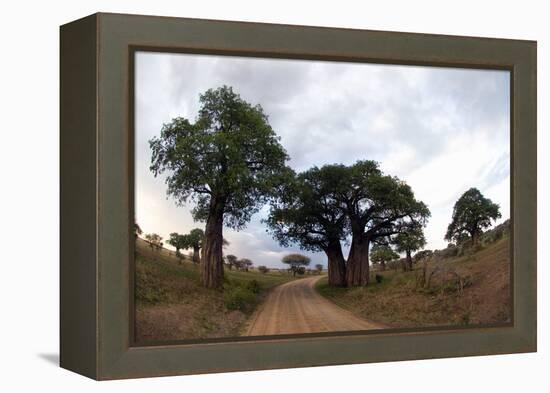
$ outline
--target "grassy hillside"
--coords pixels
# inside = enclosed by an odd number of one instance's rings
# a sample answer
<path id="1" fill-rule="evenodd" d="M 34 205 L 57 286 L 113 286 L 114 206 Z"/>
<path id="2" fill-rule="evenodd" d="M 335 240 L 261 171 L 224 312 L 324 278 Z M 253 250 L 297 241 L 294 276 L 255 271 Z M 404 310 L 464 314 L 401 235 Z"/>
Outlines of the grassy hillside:
<path id="1" fill-rule="evenodd" d="M 275 271 L 263 274 L 255 270 L 247 272 L 225 269 L 225 279 L 223 291 L 203 288 L 200 284 L 200 274 L 199 267 L 187 258 L 180 262 L 173 252 L 166 249 L 152 251 L 147 242 L 137 238 L 136 245 L 135 301 L 136 305 L 136 342 L 159 341 L 238 336 L 251 313 L 270 288 L 292 279 L 287 273 Z"/>
<path id="2" fill-rule="evenodd" d="M 424 263 L 417 263 L 413 271 L 407 272 L 397 270 L 374 272 L 382 277 L 379 284 L 374 279 L 370 286 L 363 288 L 330 288 L 325 279 L 318 283 L 317 288 L 321 294 L 341 306 L 366 319 L 392 327 L 417 327 L 451 325 L 471 325 L 509 322 L 510 314 L 510 282 L 509 237 L 506 235 L 501 239 L 470 255 L 440 259 L 434 258 L 426 263 L 427 277 L 433 272 L 429 287 L 422 285 Z"/>

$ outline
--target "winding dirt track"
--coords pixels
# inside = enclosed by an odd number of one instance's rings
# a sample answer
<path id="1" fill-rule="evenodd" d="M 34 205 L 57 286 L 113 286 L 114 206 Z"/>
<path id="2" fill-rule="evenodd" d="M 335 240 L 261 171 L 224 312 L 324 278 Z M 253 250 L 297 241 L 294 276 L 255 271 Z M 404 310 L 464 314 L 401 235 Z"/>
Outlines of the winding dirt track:
<path id="1" fill-rule="evenodd" d="M 280 285 L 271 292 L 259 310 L 252 316 L 245 335 L 249 336 L 327 332 L 333 332 L 376 329 L 384 327 L 364 320 L 343 309 L 321 296 L 314 288 L 315 283 L 323 276 L 300 279 Z"/>

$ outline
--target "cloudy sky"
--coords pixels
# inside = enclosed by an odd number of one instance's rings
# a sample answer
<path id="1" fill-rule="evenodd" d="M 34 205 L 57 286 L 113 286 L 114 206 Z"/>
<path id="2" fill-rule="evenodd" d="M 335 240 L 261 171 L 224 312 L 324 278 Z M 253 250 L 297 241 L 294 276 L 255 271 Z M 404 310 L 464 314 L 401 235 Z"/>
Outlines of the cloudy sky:
<path id="1" fill-rule="evenodd" d="M 173 199 L 167 198 L 164 177 L 154 177 L 149 169 L 151 157 L 148 140 L 160 134 L 161 125 L 180 115 L 194 121 L 197 115 L 199 93 L 228 84 L 248 102 L 262 105 L 273 128 L 290 156 L 289 165 L 298 171 L 331 163 L 351 164 L 360 159 L 377 160 L 385 173 L 397 176 L 412 186 L 417 198 L 425 202 L 431 210 L 432 216 L 425 230 L 429 249 L 445 247 L 444 235 L 451 218 L 454 203 L 469 187 L 477 187 L 485 195 L 501 206 L 502 220 L 509 218 L 510 149 L 509 144 L 509 73 L 505 71 L 342 63 L 140 52 L 136 56 L 136 185 L 136 219 L 145 233 L 156 232 L 166 239 L 171 232 L 185 233 L 204 224 L 194 222 L 190 213 L 192 206 L 177 207 Z M 280 259 L 286 253 L 299 251 L 298 247 L 282 248 L 267 234 L 261 220 L 268 212 L 266 207 L 252 219 L 245 230 L 238 232 L 224 228 L 224 236 L 230 243 L 224 253 L 252 259 L 256 265 L 281 266 Z M 313 263 L 327 263 L 323 253 L 310 254 Z"/>

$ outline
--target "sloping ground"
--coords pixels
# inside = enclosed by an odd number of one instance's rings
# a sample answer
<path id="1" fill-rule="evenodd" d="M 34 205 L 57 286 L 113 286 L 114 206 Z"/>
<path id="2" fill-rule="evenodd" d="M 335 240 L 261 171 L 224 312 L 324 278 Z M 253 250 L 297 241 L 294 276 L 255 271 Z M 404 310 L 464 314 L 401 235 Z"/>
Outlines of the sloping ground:
<path id="1" fill-rule="evenodd" d="M 471 325 L 504 323 L 510 321 L 510 261 L 509 236 L 505 237 L 472 255 L 445 259 L 437 262 L 432 261 L 427 264 L 427 275 L 439 266 L 438 271 L 433 276 L 429 287 L 425 288 L 419 284 L 422 273 L 422 264 L 418 263 L 412 272 L 393 271 L 375 272 L 383 277 L 379 284 L 375 280 L 367 288 L 330 288 L 323 279 L 317 286 L 317 290 L 324 296 L 352 312 L 360 317 L 383 324 L 389 327 L 418 327 L 456 325 Z M 463 291 L 457 283 L 457 276 L 462 280 Z"/>
<path id="2" fill-rule="evenodd" d="M 173 252 L 167 249 L 153 250 L 144 240 L 137 238 L 136 246 L 135 305 L 136 303 L 135 324 L 136 341 L 140 343 L 191 339 L 239 336 L 243 331 L 247 319 L 272 287 L 292 279 L 288 274 L 278 272 L 263 274 L 256 271 L 245 272 L 225 270 L 224 290 L 214 290 L 203 288 L 200 284 L 199 266 L 192 263 L 187 257 L 182 261 L 178 260 Z"/>

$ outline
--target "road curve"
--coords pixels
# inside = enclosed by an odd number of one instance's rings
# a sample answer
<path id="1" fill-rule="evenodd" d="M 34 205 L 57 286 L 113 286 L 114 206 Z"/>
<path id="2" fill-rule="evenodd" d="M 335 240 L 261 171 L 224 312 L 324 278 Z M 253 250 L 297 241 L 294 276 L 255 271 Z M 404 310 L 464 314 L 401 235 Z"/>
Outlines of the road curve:
<path id="1" fill-rule="evenodd" d="M 249 322 L 245 336 L 253 336 L 309 333 L 366 330 L 384 328 L 382 326 L 362 319 L 345 310 L 321 296 L 315 289 L 314 285 L 322 276 L 300 279 L 280 285 L 273 289 L 261 307 L 254 313 Z"/>

